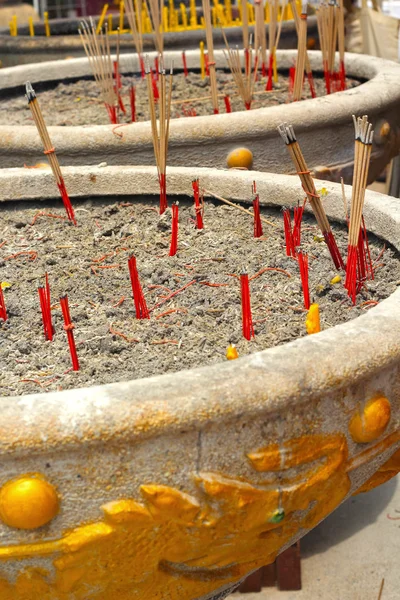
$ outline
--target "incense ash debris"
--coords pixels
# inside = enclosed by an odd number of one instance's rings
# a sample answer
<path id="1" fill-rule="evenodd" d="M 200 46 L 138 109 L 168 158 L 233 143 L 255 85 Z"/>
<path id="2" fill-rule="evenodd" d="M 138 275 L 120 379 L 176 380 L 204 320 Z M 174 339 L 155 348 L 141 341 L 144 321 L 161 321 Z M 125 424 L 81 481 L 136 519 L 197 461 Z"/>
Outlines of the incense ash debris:
<path id="1" fill-rule="evenodd" d="M 75 227 L 65 219 L 49 218 L 55 215 L 65 216 L 61 203 L 3 203 L 0 207 L 4 238 L 0 242 L 0 280 L 12 284 L 3 290 L 8 319 L 0 322 L 2 342 L 0 346 L 0 395 L 25 394 L 101 384 L 144 377 L 226 361 L 226 347 L 234 343 L 240 357 L 307 335 L 303 293 L 298 260 L 287 256 L 281 211 L 260 207 L 261 217 L 277 225 L 273 228 L 263 221 L 263 237 L 254 238 L 254 216 L 205 198 L 203 229 L 196 229 L 196 205 L 193 198 L 179 201 L 179 236 L 176 256 L 169 256 L 171 237 L 171 208 L 174 198 L 169 198 L 170 207 L 160 218 L 156 199 L 140 201 L 125 199 L 74 201 L 79 226 Z M 308 258 L 308 278 L 310 301 L 319 303 L 322 330 L 361 315 L 395 290 L 400 278 L 400 264 L 397 254 L 388 247 L 382 254 L 383 243 L 370 236 L 369 245 L 376 278 L 365 283 L 354 307 L 343 285 L 344 273 L 339 283 L 327 246 L 320 239 L 318 226 L 311 216 L 305 215 L 302 222 L 301 250 Z M 47 271 L 51 289 L 51 314 L 54 331 L 53 341 L 45 341 L 38 287 L 44 285 Z M 243 335 L 241 287 L 240 275 L 245 267 L 248 277 L 254 337 L 247 341 Z M 150 318 L 137 319 L 128 264 L 133 255 L 135 260 L 140 285 Z M 80 371 L 73 372 L 67 337 L 71 321 Z M 332 224 L 340 252 L 346 254 L 348 239 L 347 230 Z M 70 317 L 65 328 L 59 299 L 68 295 Z M 246 206 L 250 207 L 253 199 L 250 188 Z"/>
<path id="2" fill-rule="evenodd" d="M 95 81 L 83 79 L 75 82 L 53 84 L 55 88 L 37 91 L 43 115 L 47 126 L 67 126 L 106 125 L 110 123 L 103 101 Z M 213 114 L 208 78 L 202 79 L 199 73 L 189 72 L 188 78 L 182 73 L 174 73 L 172 93 L 171 118 L 192 118 L 192 110 L 197 116 Z M 131 83 L 135 86 L 136 121 L 150 120 L 148 96 L 146 83 L 140 75 L 131 76 L 120 74 L 122 87 L 119 92 L 126 107 L 130 105 Z M 254 86 L 254 95 L 251 106 L 251 110 L 259 108 L 287 103 L 289 81 L 286 76 L 279 74 L 279 79 L 272 92 L 265 93 L 265 79 L 259 79 Z M 32 125 L 32 118 L 25 100 L 19 96 L 7 98 L 3 93 L 0 103 L 0 125 Z M 218 71 L 217 83 L 220 111 L 225 113 L 224 96 L 229 95 L 232 112 L 244 110 L 243 100 L 237 94 L 237 87 L 231 73 Z M 322 78 L 315 77 L 314 81 L 318 97 L 325 95 L 325 84 Z M 120 123 L 131 123 L 130 109 L 126 115 L 120 113 Z M 304 85 L 303 98 L 312 98 L 308 85 Z M 347 78 L 347 88 L 359 85 L 357 80 Z M 208 96 L 207 100 L 186 102 L 188 99 L 203 98 Z"/>

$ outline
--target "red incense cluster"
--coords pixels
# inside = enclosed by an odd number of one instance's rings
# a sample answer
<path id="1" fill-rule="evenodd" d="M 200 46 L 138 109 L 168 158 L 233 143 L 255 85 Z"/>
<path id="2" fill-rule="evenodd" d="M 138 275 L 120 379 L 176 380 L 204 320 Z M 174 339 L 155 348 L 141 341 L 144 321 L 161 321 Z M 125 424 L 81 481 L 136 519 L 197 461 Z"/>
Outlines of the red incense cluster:
<path id="1" fill-rule="evenodd" d="M 268 78 L 266 86 L 266 91 L 272 91 L 273 89 L 273 69 L 274 55 L 271 51 L 269 56 L 268 73 Z"/>
<path id="2" fill-rule="evenodd" d="M 231 113 L 232 111 L 231 106 L 230 97 L 231 96 L 228 95 L 224 96 L 224 100 L 226 111 L 226 113 Z"/>
<path id="3" fill-rule="evenodd" d="M 203 207 L 202 203 L 200 199 L 200 194 L 199 179 L 192 180 L 192 186 L 193 190 L 195 207 L 196 223 L 196 229 L 202 230 L 204 226 L 203 221 Z"/>
<path id="4" fill-rule="evenodd" d="M 150 317 L 149 313 L 142 289 L 140 282 L 136 264 L 136 257 L 131 256 L 128 262 L 128 264 L 131 282 L 136 313 L 136 319 L 149 319 Z"/>
<path id="5" fill-rule="evenodd" d="M 63 315 L 64 321 L 64 330 L 66 331 L 69 345 L 73 368 L 74 371 L 78 371 L 80 367 L 76 350 L 75 342 L 73 333 L 74 325 L 71 321 L 70 315 L 67 295 L 60 298 L 60 303 Z"/>
<path id="6" fill-rule="evenodd" d="M 300 274 L 303 292 L 304 301 L 304 305 L 307 310 L 310 308 L 310 304 L 309 281 L 308 256 L 309 255 L 303 254 L 300 250 L 297 254 L 297 259 L 299 264 Z"/>
<path id="7" fill-rule="evenodd" d="M 172 223 L 171 240 L 170 247 L 169 256 L 175 256 L 177 252 L 178 244 L 178 235 L 179 213 L 179 208 L 178 203 L 174 203 L 171 208 L 172 212 Z"/>
<path id="8" fill-rule="evenodd" d="M 58 179 L 57 184 L 63 203 L 64 207 L 66 211 L 68 219 L 75 225 L 77 224 L 73 208 L 62 176 L 59 176 L 59 181 Z"/>
<path id="9" fill-rule="evenodd" d="M 251 307 L 250 295 L 249 280 L 247 273 L 243 272 L 240 276 L 241 288 L 242 317 L 242 327 L 243 335 L 248 341 L 254 336 L 254 330 L 252 318 Z"/>
<path id="10" fill-rule="evenodd" d="M 52 342 L 54 330 L 52 322 L 51 309 L 51 302 L 50 289 L 48 275 L 46 272 L 45 277 L 45 286 L 39 286 L 38 291 L 39 296 L 44 330 L 45 339 Z"/>
<path id="11" fill-rule="evenodd" d="M 252 190 L 254 196 L 253 202 L 254 224 L 254 237 L 257 238 L 261 237 L 263 234 L 262 224 L 261 222 L 259 202 L 259 196 L 256 190 L 256 183 L 257 182 L 253 181 Z"/>
<path id="12" fill-rule="evenodd" d="M 293 229 L 292 227 L 290 209 L 284 209 L 283 211 L 286 252 L 287 256 L 296 257 L 296 253 L 295 249 L 300 246 L 301 242 L 301 230 L 302 220 L 304 211 L 305 201 L 302 206 L 298 206 L 294 207 L 294 216 Z"/>
<path id="13" fill-rule="evenodd" d="M 188 72 L 186 56 L 186 54 L 184 50 L 182 53 L 182 59 L 184 72 L 184 76 L 187 77 L 189 73 Z"/>
<path id="14" fill-rule="evenodd" d="M 6 321 L 8 318 L 4 297 L 3 291 L 0 283 L 0 319 L 3 319 L 1 320 Z"/>

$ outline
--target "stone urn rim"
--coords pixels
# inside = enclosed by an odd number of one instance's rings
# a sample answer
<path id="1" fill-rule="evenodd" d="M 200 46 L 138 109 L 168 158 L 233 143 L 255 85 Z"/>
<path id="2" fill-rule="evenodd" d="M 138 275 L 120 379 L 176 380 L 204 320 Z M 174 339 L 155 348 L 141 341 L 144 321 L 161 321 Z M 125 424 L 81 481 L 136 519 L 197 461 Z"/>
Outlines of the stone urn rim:
<path id="1" fill-rule="evenodd" d="M 179 141 L 179 137 L 190 135 L 195 141 L 207 139 L 216 128 L 219 136 L 238 138 L 236 128 L 231 126 L 240 119 L 242 132 L 245 133 L 251 127 L 252 135 L 260 135 L 285 120 L 289 120 L 299 131 L 326 122 L 329 114 L 329 122 L 333 124 L 351 119 L 351 115 L 359 110 L 359 95 L 363 93 L 363 112 L 375 111 L 377 105 L 388 102 L 388 96 L 393 106 L 400 101 L 400 64 L 379 58 L 346 52 L 347 75 L 367 80 L 356 87 L 333 94 L 290 104 L 284 104 L 227 114 L 210 115 L 171 120 L 170 138 Z M 8 67 L 0 70 L 0 89 L 5 90 L 21 86 L 21 95 L 24 94 L 24 83 L 28 80 L 33 84 L 68 80 L 92 75 L 87 57 Z M 86 125 L 84 126 L 49 126 L 50 133 L 58 134 L 63 139 L 73 137 L 77 147 L 83 143 L 78 140 L 88 136 L 94 139 L 108 135 L 107 144 L 112 143 L 112 137 L 116 145 L 120 138 L 112 133 L 114 125 Z M 124 125 L 124 137 L 127 142 L 137 137 L 142 138 L 149 132 L 150 121 L 141 121 Z M 137 53 L 121 55 L 121 72 L 130 71 L 141 72 Z M 297 54 L 297 50 L 277 50 L 278 69 L 285 70 L 291 66 Z M 5 133 L 13 131 L 29 135 L 34 141 L 36 131 L 34 126 L 4 125 L 0 127 Z M 313 72 L 322 73 L 322 56 L 320 51 L 308 51 Z M 199 50 L 187 50 L 186 55 L 188 68 L 199 68 Z M 165 55 L 166 65 L 173 59 L 176 70 L 181 70 L 181 51 L 167 51 Z M 226 61 L 222 50 L 215 50 L 215 57 L 217 66 L 226 68 Z M 156 52 L 148 52 L 151 61 L 156 57 Z M 307 107 L 306 120 L 303 112 Z"/>
<path id="2" fill-rule="evenodd" d="M 169 433 L 205 426 L 210 419 L 222 421 L 245 415 L 252 419 L 260 410 L 271 414 L 304 404 L 313 398 L 329 395 L 331 389 L 345 388 L 372 373 L 376 374 L 399 359 L 400 290 L 398 290 L 360 317 L 324 331 L 229 362 L 142 379 L 52 393 L 2 398 L 2 448 L 11 450 L 24 440 L 17 452 L 28 452 L 33 449 L 75 445 L 85 439 L 89 444 L 110 439 L 134 439 L 152 436 L 161 430 Z M 158 194 L 158 183 L 155 169 L 151 167 L 69 167 L 62 169 L 72 199 L 82 197 L 113 196 L 117 188 L 122 195 Z M 255 177 L 262 204 L 272 206 L 293 206 L 302 197 L 301 188 L 297 177 L 264 173 L 197 168 L 196 174 L 204 188 L 235 200 L 245 199 Z M 58 197 L 50 170 L 2 169 L 0 173 L 0 201 Z M 390 242 L 395 248 L 400 249 L 400 208 L 396 199 L 367 190 L 364 211 L 368 230 Z M 171 167 L 168 171 L 169 195 L 190 195 L 193 168 Z M 329 182 L 320 182 L 328 191 L 325 206 L 331 221 L 343 221 L 343 208 L 340 185 Z M 351 188 L 344 186 L 349 199 Z"/>

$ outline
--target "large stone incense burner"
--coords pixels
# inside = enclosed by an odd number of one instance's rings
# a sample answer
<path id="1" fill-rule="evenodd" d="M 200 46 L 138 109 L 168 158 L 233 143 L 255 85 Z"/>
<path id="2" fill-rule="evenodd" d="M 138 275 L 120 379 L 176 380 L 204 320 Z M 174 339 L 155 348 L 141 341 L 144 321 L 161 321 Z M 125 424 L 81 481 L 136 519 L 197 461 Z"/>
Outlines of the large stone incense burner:
<path id="1" fill-rule="evenodd" d="M 398 151 L 400 142 L 400 114 L 398 110 L 400 99 L 400 65 L 368 56 L 348 54 L 346 58 L 347 75 L 366 81 L 356 88 L 311 100 L 227 114 L 175 119 L 171 120 L 168 159 L 171 165 L 191 165 L 225 167 L 227 154 L 238 145 L 250 147 L 254 155 L 254 169 L 265 171 L 291 173 L 293 169 L 284 147 L 276 135 L 276 126 L 285 121 L 291 122 L 302 138 L 302 145 L 309 166 L 318 178 L 339 181 L 341 176 L 350 184 L 353 170 L 353 133 L 352 114 L 368 114 L 375 132 L 369 177 L 372 182 Z M 117 129 L 112 125 L 79 127 L 48 127 L 62 165 L 95 164 L 105 161 L 109 164 L 154 164 L 150 122 L 139 122 Z M 51 62 L 0 70 L 0 87 L 3 92 L 24 93 L 24 83 L 30 79 L 40 96 L 40 85 L 54 85 L 61 80 L 67 82 L 91 75 L 87 59 L 83 58 L 62 62 Z M 2 142 L 0 149 L 2 166 L 11 167 L 34 164 L 43 161 L 41 144 L 35 126 L 1 126 L 0 131 Z M 278 66 L 284 72 L 294 63 L 296 51 L 278 51 Z M 131 72 L 134 64 L 139 71 L 137 55 L 121 56 L 121 72 Z M 199 70 L 199 51 L 189 51 L 187 55 L 188 68 Z M 321 73 L 322 65 L 320 52 L 309 52 L 313 71 Z M 181 52 L 167 52 L 164 59 L 168 66 L 173 59 L 175 65 L 182 65 Z M 215 51 L 217 66 L 225 69 L 226 61 L 222 51 Z M 324 147 L 324 159 L 321 158 L 320 147 Z"/>
<path id="2" fill-rule="evenodd" d="M 363 316 L 323 332 L 231 362 L 198 369 L 98 387 L 1 399 L 0 552 L 0 596 L 2 600 L 147 600 L 151 598 L 182 600 L 224 598 L 248 572 L 274 560 L 276 555 L 314 527 L 352 493 L 370 488 L 396 474 L 400 467 L 400 337 L 400 290 Z M 71 197 L 152 194 L 158 202 L 158 184 L 153 167 L 70 167 L 63 170 Z M 50 170 L 0 170 L 0 201 L 38 200 L 58 197 Z M 400 207 L 395 199 L 367 191 L 364 216 L 371 231 L 400 250 Z M 197 169 L 204 188 L 238 201 L 245 197 L 253 179 L 252 173 Z M 300 189 L 296 178 L 265 173 L 256 175 L 259 195 L 275 206 L 297 204 Z M 190 194 L 193 169 L 169 168 L 168 175 L 169 194 Z M 324 182 L 327 189 L 326 210 L 331 220 L 341 220 L 343 211 L 340 185 Z M 23 500 L 25 510 L 16 514 L 12 507 Z"/>

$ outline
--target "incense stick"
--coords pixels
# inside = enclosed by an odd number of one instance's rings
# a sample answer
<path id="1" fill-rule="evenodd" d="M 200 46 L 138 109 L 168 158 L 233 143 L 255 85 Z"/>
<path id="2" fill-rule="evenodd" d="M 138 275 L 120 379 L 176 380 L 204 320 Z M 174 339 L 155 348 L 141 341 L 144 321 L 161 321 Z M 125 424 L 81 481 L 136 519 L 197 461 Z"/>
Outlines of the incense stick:
<path id="1" fill-rule="evenodd" d="M 216 65 L 214 56 L 213 33 L 211 21 L 211 15 L 210 0 L 202 0 L 203 8 L 204 21 L 206 33 L 207 52 L 209 73 L 211 89 L 211 94 L 214 114 L 219 114 L 218 99 L 218 93 L 216 75 Z"/>
<path id="2" fill-rule="evenodd" d="M 336 268 L 344 268 L 344 264 L 331 229 L 326 213 L 320 198 L 316 191 L 313 179 L 304 158 L 297 140 L 292 125 L 282 124 L 277 128 L 286 145 L 302 184 L 303 189 L 306 194 L 311 206 L 319 227 L 323 235 Z"/>
<path id="3" fill-rule="evenodd" d="M 307 47 L 305 53 L 305 68 L 312 98 L 316 98 L 316 95 L 314 83 L 311 66 L 308 54 Z M 297 34 L 299 35 L 300 22 L 300 18 L 297 9 L 296 0 L 289 0 L 291 5 L 292 11 L 294 18 Z"/>
<path id="4" fill-rule="evenodd" d="M 139 4 L 139 0 L 125 0 L 125 9 L 129 24 L 131 30 L 136 51 L 138 55 L 142 73 L 142 77 L 144 77 L 143 48 L 143 42 L 142 19 L 141 9 L 142 1 L 140 0 L 140 6 Z"/>
<path id="5" fill-rule="evenodd" d="M 35 92 L 30 82 L 26 82 L 26 97 L 34 120 L 44 148 L 44 153 L 48 158 L 55 179 L 65 208 L 68 218 L 76 226 L 76 221 L 73 208 L 65 186 L 60 167 L 56 154 L 55 149 L 52 145 L 42 114 Z"/>

